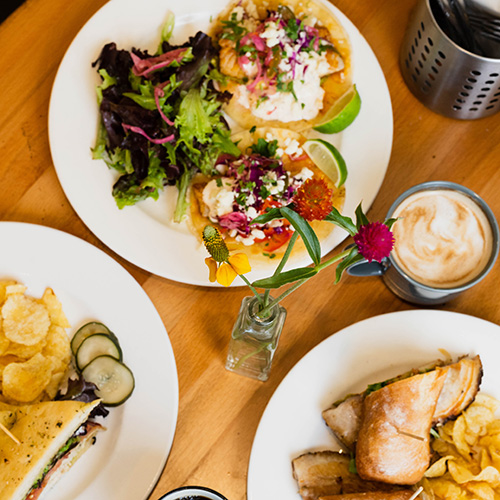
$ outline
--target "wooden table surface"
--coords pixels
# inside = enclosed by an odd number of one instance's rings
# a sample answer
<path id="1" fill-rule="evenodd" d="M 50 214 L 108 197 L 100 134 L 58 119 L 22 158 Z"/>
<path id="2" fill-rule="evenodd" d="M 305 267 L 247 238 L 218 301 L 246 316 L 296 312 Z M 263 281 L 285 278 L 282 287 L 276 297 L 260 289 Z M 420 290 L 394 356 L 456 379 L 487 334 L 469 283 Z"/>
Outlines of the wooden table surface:
<path id="1" fill-rule="evenodd" d="M 1 67 L 0 76 L 0 186 L 0 220 L 29 222 L 49 226 L 80 237 L 110 254 L 128 270 L 144 288 L 160 314 L 170 338 L 177 362 L 180 396 L 177 428 L 171 452 L 161 478 L 151 495 L 153 500 L 175 487 L 192 484 L 203 485 L 220 491 L 231 500 L 246 499 L 247 467 L 255 433 L 266 405 L 274 391 L 295 363 L 322 340 L 348 325 L 379 314 L 417 308 L 400 300 L 387 290 L 379 278 L 358 279 L 347 277 L 337 286 L 333 286 L 334 268 L 329 268 L 283 301 L 288 315 L 269 381 L 262 383 L 227 372 L 224 367 L 227 346 L 240 302 L 249 292 L 242 287 L 226 289 L 189 286 L 155 276 L 130 264 L 103 245 L 83 223 L 68 202 L 58 181 L 49 150 L 47 119 L 51 87 L 59 64 L 69 44 L 86 21 L 104 4 L 105 0 L 28 0 L 0 26 Z M 370 220 L 381 220 L 397 195 L 413 185 L 430 180 L 449 180 L 468 186 L 486 200 L 496 214 L 500 214 L 500 115 L 474 121 L 455 121 L 429 111 L 406 88 L 398 66 L 398 52 L 413 0 L 336 0 L 336 4 L 358 28 L 375 52 L 387 80 L 393 105 L 394 135 L 392 155 L 382 187 L 369 212 Z M 440 308 L 472 315 L 500 324 L 500 270 L 498 263 L 480 284 Z"/>

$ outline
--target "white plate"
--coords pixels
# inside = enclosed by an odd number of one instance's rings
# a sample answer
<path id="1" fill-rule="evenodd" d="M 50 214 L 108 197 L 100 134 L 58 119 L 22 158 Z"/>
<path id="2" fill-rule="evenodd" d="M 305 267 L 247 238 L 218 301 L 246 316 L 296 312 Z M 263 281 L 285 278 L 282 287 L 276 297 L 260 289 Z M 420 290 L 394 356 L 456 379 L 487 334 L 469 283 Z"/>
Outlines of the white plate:
<path id="1" fill-rule="evenodd" d="M 133 371 L 136 383 L 134 392 L 128 401 L 120 407 L 110 408 L 110 413 L 102 422 L 107 430 L 98 435 L 96 444 L 88 450 L 54 488 L 50 495 L 50 500 L 90 500 L 112 498 L 123 500 L 135 500 L 146 499 L 156 483 L 163 469 L 170 450 L 176 426 L 178 407 L 178 383 L 175 361 L 169 338 L 159 315 L 145 292 L 130 274 L 109 256 L 89 243 L 63 232 L 32 224 L 0 222 L 0 277 L 15 279 L 28 286 L 27 294 L 39 298 L 47 286 L 51 287 L 62 302 L 63 308 L 72 326 L 68 333 L 73 333 L 80 325 L 93 320 L 103 322 L 117 335 L 123 350 L 124 361 Z"/>
<path id="2" fill-rule="evenodd" d="M 175 188 L 169 188 L 157 202 L 148 200 L 119 211 L 111 194 L 112 187 L 117 177 L 102 161 L 92 160 L 90 150 L 94 145 L 98 120 L 98 112 L 95 91 L 100 79 L 90 64 L 97 59 L 103 46 L 110 41 L 116 42 L 119 48 L 129 49 L 134 46 L 155 52 L 159 38 L 159 31 L 169 9 L 177 15 L 174 42 L 182 42 L 199 29 L 206 30 L 211 17 L 216 16 L 226 4 L 227 0 L 212 0 L 205 2 L 186 0 L 179 2 L 160 0 L 111 0 L 90 19 L 74 39 L 62 61 L 53 86 L 49 112 L 49 136 L 52 155 L 58 177 L 65 193 L 76 212 L 93 233 L 119 255 L 145 270 L 169 279 L 196 285 L 210 285 L 204 259 L 208 255 L 187 228 L 170 222 L 176 195 Z M 354 80 L 362 98 L 361 112 L 355 122 L 341 134 L 324 136 L 339 148 L 347 163 L 349 174 L 346 186 L 347 193 L 344 214 L 353 217 L 355 209 L 362 200 L 365 211 L 371 206 L 385 175 L 392 147 L 393 125 L 391 101 L 384 75 L 372 50 L 356 28 L 341 12 L 330 4 L 324 3 L 333 10 L 349 33 L 353 49 Z M 340 243 L 348 234 L 338 228 L 323 245 L 323 255 Z M 267 265 L 256 266 L 249 276 L 251 280 L 270 275 L 277 264 L 272 261 Z M 297 265 L 307 265 L 310 261 L 306 257 L 290 262 Z M 236 280 L 234 285 L 241 285 L 242 281 Z"/>
<path id="3" fill-rule="evenodd" d="M 497 360 L 500 349 L 500 326 L 468 315 L 436 310 L 414 310 L 381 315 L 354 324 L 336 333 L 322 342 L 301 359 L 287 375 L 275 392 L 265 410 L 256 434 L 250 458 L 248 476 L 248 500 L 300 500 L 296 481 L 292 478 L 291 460 L 305 452 L 326 449 L 339 450 L 338 444 L 322 419 L 321 412 L 335 401 L 349 393 L 355 393 L 364 390 L 368 384 L 381 381 L 444 356 L 437 350 L 445 349 L 454 357 L 464 354 L 480 354 L 484 368 L 484 375 L 481 387 L 482 391 L 500 399 L 498 384 L 500 377 L 500 365 Z"/>

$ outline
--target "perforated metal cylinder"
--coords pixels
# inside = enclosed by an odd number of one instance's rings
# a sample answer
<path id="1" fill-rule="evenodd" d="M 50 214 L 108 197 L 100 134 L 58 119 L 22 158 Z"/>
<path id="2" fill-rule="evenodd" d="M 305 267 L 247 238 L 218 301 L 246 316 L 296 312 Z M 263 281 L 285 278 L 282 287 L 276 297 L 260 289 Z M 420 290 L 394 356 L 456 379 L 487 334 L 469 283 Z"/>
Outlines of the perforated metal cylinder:
<path id="1" fill-rule="evenodd" d="M 500 110 L 500 59 L 494 58 L 482 57 L 467 51 L 452 41 L 439 26 L 432 12 L 429 0 L 418 0 L 412 12 L 400 52 L 400 65 L 403 77 L 411 92 L 425 105 L 430 109 L 445 116 L 460 119 L 476 119 L 492 115 Z"/>

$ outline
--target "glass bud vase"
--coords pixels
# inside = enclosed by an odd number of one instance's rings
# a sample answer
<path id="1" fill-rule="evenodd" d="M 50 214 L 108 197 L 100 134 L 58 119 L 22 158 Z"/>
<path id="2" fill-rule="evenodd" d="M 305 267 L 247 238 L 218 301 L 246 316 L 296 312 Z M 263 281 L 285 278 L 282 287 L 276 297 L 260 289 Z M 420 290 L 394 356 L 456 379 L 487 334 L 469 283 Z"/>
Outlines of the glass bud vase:
<path id="1" fill-rule="evenodd" d="M 286 309 L 279 304 L 275 305 L 266 318 L 258 316 L 259 308 L 259 301 L 254 295 L 243 299 L 238 316 L 232 332 L 226 363 L 226 369 L 238 374 L 263 381 L 268 379 L 274 355 L 286 316 Z"/>

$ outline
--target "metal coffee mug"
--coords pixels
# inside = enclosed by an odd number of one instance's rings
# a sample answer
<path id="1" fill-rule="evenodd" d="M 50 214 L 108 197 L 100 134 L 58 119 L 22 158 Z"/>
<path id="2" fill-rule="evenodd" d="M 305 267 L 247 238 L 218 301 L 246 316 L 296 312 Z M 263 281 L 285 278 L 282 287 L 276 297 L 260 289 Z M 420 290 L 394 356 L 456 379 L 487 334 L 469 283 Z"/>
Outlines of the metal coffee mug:
<path id="1" fill-rule="evenodd" d="M 187 486 L 178 488 L 167 493 L 157 500 L 189 500 L 193 499 L 222 500 L 228 500 L 224 496 L 217 492 L 211 489 L 205 487 L 199 486 Z"/>
<path id="2" fill-rule="evenodd" d="M 448 190 L 457 191 L 467 196 L 482 209 L 491 227 L 492 235 L 492 249 L 490 257 L 485 267 L 474 279 L 462 285 L 451 288 L 438 288 L 420 283 L 406 273 L 395 260 L 392 254 L 380 263 L 363 261 L 350 267 L 347 271 L 351 276 L 381 276 L 385 284 L 395 295 L 408 302 L 421 305 L 438 305 L 447 302 L 479 282 L 486 276 L 493 266 L 498 256 L 500 243 L 498 223 L 491 209 L 479 196 L 469 189 L 461 185 L 446 181 L 433 181 L 420 184 L 411 188 L 398 197 L 388 211 L 387 218 L 390 218 L 405 199 L 417 192 L 435 190 Z"/>

